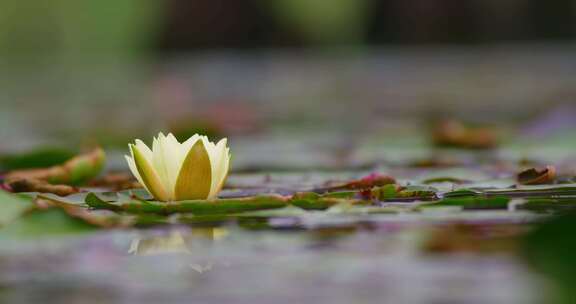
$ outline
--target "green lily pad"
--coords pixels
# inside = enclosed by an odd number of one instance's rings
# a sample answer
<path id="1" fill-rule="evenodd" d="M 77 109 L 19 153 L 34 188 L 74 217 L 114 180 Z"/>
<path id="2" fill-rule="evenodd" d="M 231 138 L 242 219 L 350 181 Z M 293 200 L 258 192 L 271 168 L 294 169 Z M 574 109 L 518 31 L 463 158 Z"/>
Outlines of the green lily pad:
<path id="1" fill-rule="evenodd" d="M 0 230 L 0 237 L 13 238 L 35 238 L 50 237 L 60 235 L 67 235 L 92 232 L 98 228 L 80 219 L 72 217 L 63 210 L 59 208 L 49 208 L 47 209 L 38 209 L 28 213 L 20 219 L 11 223 L 4 228 Z"/>
<path id="2" fill-rule="evenodd" d="M 448 198 L 446 198 L 438 202 L 424 205 L 422 205 L 426 207 L 447 206 L 460 206 L 464 209 L 503 209 L 507 208 L 510 199 L 506 197 L 501 196 L 497 197 L 486 198 L 474 197 Z"/>
<path id="3" fill-rule="evenodd" d="M 4 226 L 18 218 L 28 210 L 32 208 L 33 206 L 32 200 L 19 195 L 13 194 L 0 190 L 0 227 Z"/>

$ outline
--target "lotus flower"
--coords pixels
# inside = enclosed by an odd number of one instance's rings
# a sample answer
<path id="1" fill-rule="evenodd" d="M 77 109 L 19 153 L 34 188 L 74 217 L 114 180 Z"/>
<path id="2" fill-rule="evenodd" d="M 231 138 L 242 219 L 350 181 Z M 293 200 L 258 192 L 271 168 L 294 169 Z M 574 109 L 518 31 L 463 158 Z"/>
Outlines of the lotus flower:
<path id="1" fill-rule="evenodd" d="M 206 136 L 194 135 L 187 140 L 181 143 L 171 134 L 165 135 L 161 133 L 153 141 L 152 150 L 140 140 L 136 139 L 135 144 L 129 144 L 131 156 L 125 156 L 131 171 L 136 178 L 155 199 L 162 201 L 172 201 L 196 199 L 214 199 L 222 188 L 229 169 L 230 155 L 226 139 L 222 139 L 216 144 L 210 142 Z"/>

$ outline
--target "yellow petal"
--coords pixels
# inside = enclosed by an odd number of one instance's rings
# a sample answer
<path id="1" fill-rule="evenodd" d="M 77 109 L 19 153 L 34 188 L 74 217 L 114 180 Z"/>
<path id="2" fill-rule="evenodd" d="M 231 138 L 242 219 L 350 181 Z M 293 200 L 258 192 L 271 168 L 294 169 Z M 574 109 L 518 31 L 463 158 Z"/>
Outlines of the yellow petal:
<path id="1" fill-rule="evenodd" d="M 163 201 L 168 201 L 170 198 L 164 186 L 160 181 L 158 175 L 144 154 L 138 147 L 134 145 L 130 145 L 130 147 L 133 157 L 136 168 L 139 173 L 143 183 L 149 192 L 157 199 Z"/>
<path id="2" fill-rule="evenodd" d="M 212 172 L 209 155 L 202 140 L 198 140 L 188 152 L 182 164 L 175 187 L 175 197 L 177 200 L 192 199 L 205 199 L 210 195 Z"/>
<path id="3" fill-rule="evenodd" d="M 145 184 L 142 179 L 142 178 L 139 173 L 134 161 L 132 157 L 125 155 L 125 158 L 128 164 L 129 168 L 132 173 L 136 178 L 139 183 L 149 192 L 151 192 L 150 191 Z"/>
<path id="4" fill-rule="evenodd" d="M 182 142 L 180 146 L 182 155 L 182 159 L 184 159 L 189 151 L 196 142 L 200 137 L 198 134 L 194 134 L 194 135 L 190 137 L 190 138 L 183 142 Z"/>
<path id="5" fill-rule="evenodd" d="M 219 156 L 216 152 L 216 146 L 205 136 L 200 136 L 200 139 L 203 143 L 208 155 L 210 161 L 211 169 L 211 183 L 210 192 L 208 196 L 209 198 L 213 197 L 213 192 L 215 191 L 217 184 L 217 180 L 219 176 L 219 173 L 217 165 Z"/>

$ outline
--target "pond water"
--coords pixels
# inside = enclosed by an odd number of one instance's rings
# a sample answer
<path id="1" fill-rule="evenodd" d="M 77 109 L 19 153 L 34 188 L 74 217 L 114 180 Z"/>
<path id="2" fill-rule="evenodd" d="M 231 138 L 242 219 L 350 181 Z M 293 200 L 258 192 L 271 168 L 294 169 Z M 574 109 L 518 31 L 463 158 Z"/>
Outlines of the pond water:
<path id="1" fill-rule="evenodd" d="M 329 216 L 314 211 L 300 218 L 281 217 L 270 218 L 251 216 L 214 225 L 181 225 L 141 230 L 102 231 L 79 236 L 60 237 L 41 240 L 0 241 L 0 302 L 7 303 L 324 303 L 538 303 L 541 281 L 514 255 L 504 249 L 481 254 L 473 252 L 449 253 L 435 250 L 426 244 L 430 239 L 430 232 L 443 229 L 453 224 L 477 226 L 504 227 L 502 231 L 536 219 L 530 213 L 499 211 L 479 211 L 461 214 L 450 219 L 449 211 L 399 215 L 373 214 Z"/>

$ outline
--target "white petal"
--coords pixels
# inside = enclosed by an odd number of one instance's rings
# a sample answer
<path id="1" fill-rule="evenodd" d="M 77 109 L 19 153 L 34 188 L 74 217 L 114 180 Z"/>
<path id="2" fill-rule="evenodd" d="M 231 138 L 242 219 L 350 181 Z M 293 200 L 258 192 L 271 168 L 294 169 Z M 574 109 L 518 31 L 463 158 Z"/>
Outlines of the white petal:
<path id="1" fill-rule="evenodd" d="M 214 165 L 214 171 L 217 172 L 215 178 L 216 185 L 218 185 L 223 175 L 222 171 L 223 167 L 222 163 L 225 159 L 224 155 L 226 146 L 225 147 L 226 141 L 226 139 L 221 139 L 218 143 L 215 148 Z"/>
<path id="2" fill-rule="evenodd" d="M 142 141 L 138 139 L 135 140 L 136 146 L 139 150 L 150 163 L 152 163 L 152 156 L 153 154 L 149 147 Z"/>
<path id="3" fill-rule="evenodd" d="M 213 169 L 213 176 L 211 193 L 210 197 L 216 197 L 219 191 L 220 191 L 227 176 L 229 163 L 229 149 L 226 147 L 227 139 L 222 139 L 215 146 Z"/>
<path id="4" fill-rule="evenodd" d="M 231 157 L 228 146 L 224 148 L 221 164 L 221 166 L 222 166 L 220 170 L 221 174 L 218 187 L 218 191 L 220 191 L 224 185 L 226 179 L 228 175 L 230 167 L 230 161 Z"/>
<path id="5" fill-rule="evenodd" d="M 182 165 L 183 159 L 181 151 L 181 146 L 177 139 L 170 133 L 166 137 L 166 139 L 163 144 L 165 152 L 166 158 L 166 163 L 168 170 L 168 179 L 172 189 L 174 189 L 179 172 Z"/>
<path id="6" fill-rule="evenodd" d="M 159 180 L 163 185 L 167 192 L 170 199 L 173 199 L 174 195 L 174 183 L 170 179 L 171 174 L 169 173 L 172 168 L 171 156 L 169 153 L 168 148 L 166 144 L 166 137 L 161 133 L 159 133 L 158 138 L 154 138 L 153 142 L 152 153 L 152 164 L 154 168 L 158 175 Z"/>

